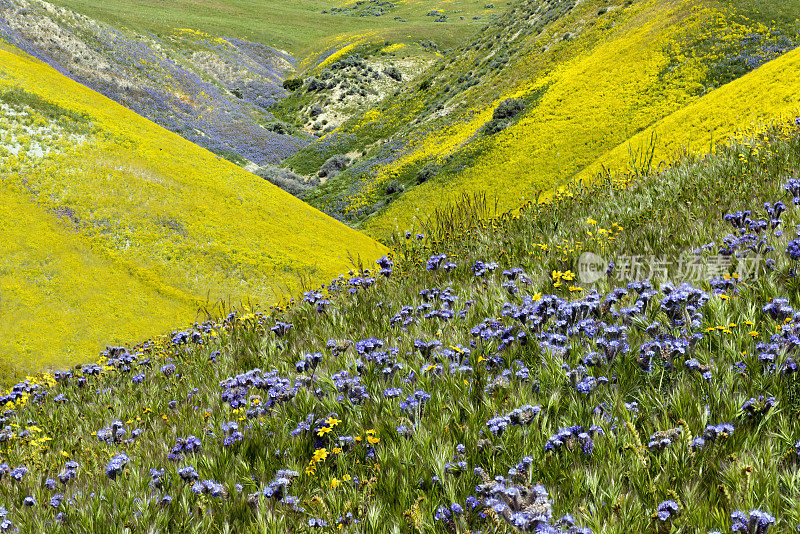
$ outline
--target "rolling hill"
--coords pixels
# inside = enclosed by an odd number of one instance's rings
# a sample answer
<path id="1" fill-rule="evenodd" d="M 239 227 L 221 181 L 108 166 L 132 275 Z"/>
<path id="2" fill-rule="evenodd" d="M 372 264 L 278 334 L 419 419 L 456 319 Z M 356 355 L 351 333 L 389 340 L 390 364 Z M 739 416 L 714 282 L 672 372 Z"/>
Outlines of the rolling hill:
<path id="1" fill-rule="evenodd" d="M 428 48 L 408 45 L 396 63 L 386 61 L 408 77 L 424 68 L 437 55 L 436 48 L 450 46 L 474 32 L 483 23 L 497 17 L 503 10 L 472 0 L 461 2 L 396 3 L 373 0 L 335 6 L 318 1 L 295 4 L 271 2 L 261 5 L 245 2 L 228 3 L 224 8 L 210 3 L 165 2 L 113 3 L 50 2 L 42 0 L 8 0 L 0 3 L 0 37 L 68 76 L 191 141 L 269 179 L 276 175 L 273 168 L 342 121 L 302 119 L 291 103 L 276 110 L 275 105 L 292 93 L 282 86 L 285 79 L 303 75 L 321 63 L 331 63 L 336 56 L 362 45 L 379 51 L 392 40 L 397 48 L 405 43 L 424 42 Z M 374 75 L 387 87 L 349 97 L 347 117 L 374 104 L 401 83 L 376 70 Z M 272 182 L 298 195 L 317 182 L 281 172 Z"/>
<path id="2" fill-rule="evenodd" d="M 792 119 L 751 137 L 616 188 L 608 180 L 578 187 L 552 202 L 528 205 L 516 215 L 487 218 L 485 204 L 462 205 L 461 217 L 435 216 L 428 239 L 398 239 L 393 260 L 374 284 L 337 291 L 335 282 L 326 305 L 307 301 L 262 315 L 232 315 L 147 344 L 110 351 L 99 361 L 53 375 L 42 374 L 0 393 L 1 525 L 21 533 L 128 532 L 456 533 L 463 532 L 577 534 L 680 533 L 774 534 L 797 531 L 800 522 L 800 346 L 799 200 L 800 129 Z M 579 260 L 586 251 L 603 255 L 600 276 L 586 279 Z M 652 255 L 638 270 L 624 267 L 632 255 Z M 679 264 L 687 253 L 696 269 Z"/>
<path id="3" fill-rule="evenodd" d="M 43 63 L 8 45 L 0 45 L 0 98 L 2 113 L 0 173 L 3 193 L 3 259 L 0 302 L 2 362 L 23 369 L 59 366 L 89 359 L 105 345 L 160 334 L 204 316 L 201 309 L 220 314 L 220 307 L 267 306 L 348 270 L 360 260 L 370 261 L 386 252 L 382 245 L 330 218 L 257 177 L 141 117 L 64 76 Z"/>
<path id="4" fill-rule="evenodd" d="M 519 2 L 452 53 L 444 56 L 407 88 L 352 119 L 284 162 L 299 173 L 313 173 L 326 159 L 338 153 L 361 154 L 352 166 L 307 194 L 306 201 L 380 239 L 419 224 L 435 210 L 466 194 L 485 192 L 497 198 L 499 210 L 510 209 L 577 178 L 587 179 L 603 169 L 624 173 L 640 162 L 654 140 L 656 163 L 688 148 L 706 152 L 712 139 L 720 141 L 760 119 L 778 118 L 797 112 L 794 54 L 785 56 L 798 43 L 796 23 L 783 20 L 764 21 L 744 5 L 678 0 L 666 2 L 573 2 L 569 0 L 551 0 L 539 2 Z M 657 127 L 674 113 L 695 114 L 690 129 Z M 747 74 L 747 79 L 731 89 L 725 88 Z M 772 76 L 782 68 L 788 77 Z"/>
<path id="5" fill-rule="evenodd" d="M 56 0 L 53 4 L 69 8 L 88 17 L 116 26 L 122 26 L 144 34 L 168 35 L 175 28 L 191 28 L 219 37 L 239 37 L 287 50 L 299 59 L 318 53 L 332 39 L 346 35 L 355 36 L 371 33 L 377 38 L 393 41 L 407 40 L 411 36 L 416 39 L 434 39 L 444 47 L 455 46 L 478 27 L 501 13 L 505 4 L 493 4 L 478 0 L 408 2 L 404 1 L 386 2 L 371 1 L 333 2 L 326 0 L 303 0 L 296 2 L 254 2 L 246 0 L 234 0 L 223 3 L 207 0 L 198 1 L 180 0 L 111 0 L 101 4 L 88 0 Z M 442 15 L 447 19 L 446 25 L 436 19 Z M 427 15 L 432 11 L 441 13 L 435 17 Z"/>
<path id="6" fill-rule="evenodd" d="M 0 515 L 0 533 L 165 532 L 670 534 L 682 532 L 768 534 L 800 531 L 800 53 L 800 0 L 517 0 L 512 2 L 359 0 L 353 2 L 212 0 L 0 0 L 0 31 L 53 65 L 0 40 Z M 133 112 L 141 102 L 164 100 L 163 114 L 241 132 L 245 123 L 305 141 L 287 154 L 253 136 L 252 147 L 292 170 L 264 165 L 264 179 L 243 169 L 262 166 L 236 148 L 207 151 L 209 129 L 165 128 Z M 64 75 L 111 81 L 120 104 Z M 305 203 L 268 182 L 299 184 Z M 172 80 L 172 60 L 184 70 Z"/>

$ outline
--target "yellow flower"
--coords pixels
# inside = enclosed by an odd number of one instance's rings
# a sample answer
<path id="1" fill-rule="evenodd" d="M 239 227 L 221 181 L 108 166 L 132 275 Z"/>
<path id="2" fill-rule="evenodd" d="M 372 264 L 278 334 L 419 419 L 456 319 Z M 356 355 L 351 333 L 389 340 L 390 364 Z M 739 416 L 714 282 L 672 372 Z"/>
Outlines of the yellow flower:
<path id="1" fill-rule="evenodd" d="M 319 462 L 325 460 L 328 456 L 328 452 L 326 448 L 315 449 L 313 456 L 313 461 L 315 462 Z"/>
<path id="2" fill-rule="evenodd" d="M 586 223 L 589 224 L 596 225 L 597 223 L 597 221 L 596 221 L 591 218 L 587 218 L 587 219 Z"/>
<path id="3" fill-rule="evenodd" d="M 758 336 L 759 334 L 759 332 L 754 330 L 749 332 L 749 335 L 754 338 Z"/>
<path id="4" fill-rule="evenodd" d="M 330 428 L 337 426 L 342 421 L 330 416 L 329 418 L 325 420 L 325 422 Z"/>
<path id="5" fill-rule="evenodd" d="M 365 431 L 367 435 L 373 435 L 377 432 L 373 429 L 370 429 Z"/>
<path id="6" fill-rule="evenodd" d="M 334 454 L 338 454 L 342 452 L 342 449 L 339 447 L 334 447 L 332 451 Z"/>
<path id="7" fill-rule="evenodd" d="M 325 427 L 321 427 L 317 432 L 317 435 L 321 437 L 330 432 L 331 432 L 332 429 L 330 427 L 324 426 Z"/>
<path id="8" fill-rule="evenodd" d="M 348 474 L 344 474 L 346 475 L 343 475 L 343 481 L 347 482 L 351 481 L 352 477 Z"/>
<path id="9" fill-rule="evenodd" d="M 334 478 L 330 481 L 330 485 L 331 489 L 334 489 L 338 487 L 341 483 L 338 479 Z"/>
<path id="10" fill-rule="evenodd" d="M 367 439 L 368 442 L 373 445 L 378 443 L 380 440 L 379 438 L 371 436 L 368 436 Z"/>
<path id="11" fill-rule="evenodd" d="M 569 289 L 570 292 L 581 291 L 584 289 L 578 286 L 570 286 Z"/>

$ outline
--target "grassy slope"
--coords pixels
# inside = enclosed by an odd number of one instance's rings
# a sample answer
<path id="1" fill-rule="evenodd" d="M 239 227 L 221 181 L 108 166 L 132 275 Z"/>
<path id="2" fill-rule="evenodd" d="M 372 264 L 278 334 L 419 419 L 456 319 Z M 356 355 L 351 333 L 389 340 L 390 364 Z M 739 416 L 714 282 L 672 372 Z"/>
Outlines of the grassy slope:
<path id="1" fill-rule="evenodd" d="M 80 307 L 89 324 L 96 319 L 91 333 L 74 340 L 50 313 L 31 319 L 26 330 L 0 340 L 4 360 L 20 355 L 28 365 L 38 358 L 51 363 L 59 357 L 67 361 L 83 360 L 99 348 L 100 332 L 110 341 L 128 339 L 133 330 L 148 336 L 175 326 L 179 314 L 186 322 L 194 319 L 193 311 L 206 302 L 269 304 L 300 287 L 301 280 L 308 284 L 334 276 L 352 267 L 351 258 L 368 260 L 383 253 L 384 249 L 372 240 L 331 219 L 266 182 L 163 129 L 98 94 L 60 75 L 44 64 L 7 48 L 0 51 L 0 85 L 18 87 L 72 111 L 90 116 L 95 132 L 83 146 L 70 145 L 40 160 L 5 157 L 0 164 L 4 188 L 14 192 L 19 203 L 27 198 L 26 215 L 34 225 L 50 227 L 56 224 L 51 210 L 70 209 L 79 222 L 75 236 L 65 247 L 79 241 L 105 263 L 108 279 L 100 280 L 98 287 L 114 289 L 116 273 L 127 272 L 130 279 L 120 278 L 117 291 L 108 293 L 119 299 L 112 311 L 94 306 L 89 294 Z M 129 289 L 132 282 L 149 288 L 144 299 L 152 308 L 152 313 L 138 315 L 125 312 L 123 328 L 115 328 L 95 318 L 141 307 L 142 298 Z M 95 280 L 94 271 L 70 273 L 66 268 L 58 276 L 75 276 L 77 280 Z M 32 353 L 16 344 L 42 336 Z M 55 301 L 57 293 L 46 298 L 47 290 L 41 287 L 41 300 Z M 33 241 L 33 249 L 46 250 L 45 242 Z M 38 300 L 27 295 L 25 303 Z M 11 272 L 12 281 L 21 273 Z"/>
<path id="2" fill-rule="evenodd" d="M 605 154 L 579 174 L 579 178 L 588 179 L 601 172 L 603 167 L 607 169 L 620 169 L 629 164 L 631 151 L 640 154 L 645 153 L 654 140 L 653 165 L 675 161 L 684 153 L 702 153 L 716 142 L 725 141 L 734 133 L 748 136 L 773 121 L 800 116 L 800 49 L 796 49 L 737 80 L 714 91 L 695 102 L 661 120 L 651 127 L 633 136 L 624 143 Z"/>
<path id="3" fill-rule="evenodd" d="M 357 35 L 372 31 L 377 38 L 401 41 L 412 37 L 416 39 L 434 39 L 443 46 L 451 46 L 474 31 L 476 25 L 484 22 L 471 20 L 474 15 L 484 18 L 496 10 L 484 8 L 485 2 L 476 0 L 417 2 L 397 2 L 398 8 L 380 17 L 346 17 L 337 15 L 323 14 L 321 10 L 348 4 L 321 0 L 305 0 L 289 2 L 256 2 L 244 0 L 225 2 L 206 0 L 199 2 L 183 0 L 170 0 L 166 2 L 155 0 L 116 0 L 100 3 L 89 0 L 57 0 L 56 4 L 72 9 L 87 16 L 115 25 L 125 26 L 135 30 L 167 35 L 175 28 L 191 28 L 222 37 L 240 37 L 286 50 L 301 58 L 314 52 L 332 37 L 345 33 Z M 438 7 L 451 16 L 448 23 L 437 23 L 425 13 Z M 404 18 L 408 23 L 392 20 L 396 16 Z M 458 16 L 465 16 L 465 21 L 458 20 Z"/>
<path id="4" fill-rule="evenodd" d="M 714 88 L 748 70 L 725 62 L 734 57 L 751 58 L 770 48 L 771 42 L 757 43 L 758 39 L 779 34 L 791 40 L 798 33 L 794 25 L 782 20 L 773 24 L 766 13 L 758 16 L 748 6 L 678 0 L 670 2 L 636 2 L 631 5 L 611 5 L 600 2 L 583 2 L 555 18 L 549 15 L 565 3 L 516 3 L 504 16 L 438 62 L 422 80 L 355 119 L 285 162 L 301 172 L 309 172 L 307 161 L 319 162 L 337 152 L 366 150 L 375 167 L 360 163 L 306 196 L 313 205 L 345 218 L 380 239 L 397 229 L 404 230 L 428 216 L 432 210 L 466 193 L 488 191 L 507 209 L 575 177 L 596 160 L 660 120 L 711 93 L 705 102 L 713 102 Z M 528 103 L 526 111 L 507 129 L 490 137 L 479 133 L 500 101 L 509 97 L 523 97 Z M 442 167 L 437 177 L 418 187 L 416 177 L 420 168 L 433 161 Z M 761 111 L 777 115 L 791 111 L 791 102 L 779 106 L 771 102 Z M 661 141 L 683 144 L 682 129 L 673 129 Z M 388 194 L 385 188 L 395 180 L 405 186 L 405 194 Z M 492 66 L 497 57 L 509 60 L 501 70 Z M 717 138 L 725 138 L 732 129 L 721 129 Z M 391 149 L 379 148 L 386 139 L 386 146 L 401 146 Z"/>
<path id="5" fill-rule="evenodd" d="M 662 72 L 668 62 L 667 49 L 693 22 L 687 18 L 685 5 L 653 4 L 613 32 L 602 42 L 574 60 L 560 64 L 538 84 L 549 84 L 547 91 L 537 106 L 513 126 L 497 135 L 490 149 L 465 171 L 443 181 L 434 181 L 415 188 L 364 226 L 371 235 L 384 236 L 396 229 L 402 230 L 414 223 L 414 218 L 424 218 L 432 209 L 457 199 L 463 193 L 486 191 L 497 197 L 500 206 L 505 209 L 517 206 L 523 201 L 577 176 L 588 177 L 605 167 L 619 169 L 631 162 L 627 147 L 629 140 L 635 151 L 641 151 L 650 137 L 650 130 L 629 137 L 659 118 L 674 112 L 678 114 L 675 119 L 665 119 L 664 127 L 657 127 L 660 155 L 669 155 L 691 143 L 694 151 L 707 151 L 711 137 L 725 139 L 746 123 L 760 117 L 778 117 L 798 111 L 798 54 L 794 53 L 756 71 L 723 90 L 715 90 L 699 99 L 691 108 L 683 108 L 696 99 L 696 85 L 703 75 L 698 65 L 673 87 L 663 85 Z M 440 147 L 450 139 L 441 134 L 427 144 Z M 698 11 L 695 20 L 707 20 L 713 17 L 713 11 Z M 485 113 L 470 124 L 473 132 L 486 120 Z M 418 149 L 405 159 L 418 158 L 423 150 Z M 525 89 L 512 92 L 504 96 L 525 95 Z"/>
<path id="6" fill-rule="evenodd" d="M 350 512 L 361 523 L 341 526 L 344 532 L 516 532 L 483 506 L 471 512 L 466 500 L 483 481 L 473 471 L 479 467 L 490 476 L 504 475 L 527 455 L 532 461 L 513 482 L 520 487 L 542 483 L 549 493 L 553 521 L 567 513 L 597 534 L 644 532 L 731 532 L 731 512 L 761 509 L 777 519 L 768 533 L 795 531 L 800 523 L 800 443 L 800 378 L 781 370 L 796 354 L 797 316 L 783 322 L 761 308 L 779 296 L 800 307 L 796 263 L 785 253 L 800 214 L 781 185 L 800 170 L 800 129 L 791 123 L 703 158 L 690 158 L 662 174 L 577 188 L 552 203 L 531 205 L 518 214 L 487 221 L 480 201 L 456 215 L 441 214 L 426 229 L 429 240 L 396 242 L 394 275 L 366 290 L 335 295 L 324 314 L 305 303 L 271 317 L 243 316 L 217 327 L 202 345 L 163 342 L 135 356 L 151 362 L 128 372 L 121 360 L 79 385 L 80 372 L 61 385 L 41 376 L 48 393 L 31 389 L 8 405 L 11 439 L 0 446 L 10 465 L 30 468 L 21 482 L 2 481 L 0 491 L 10 522 L 25 532 L 122 532 L 124 527 L 189 532 L 230 531 L 267 532 L 336 532 L 338 519 Z M 581 335 L 567 312 L 543 325 L 519 324 L 506 310 L 547 294 L 571 301 L 589 293 L 554 285 L 551 271 L 570 269 L 584 250 L 619 260 L 621 254 L 655 254 L 670 261 L 711 241 L 717 244 L 699 256 L 710 262 L 732 228 L 722 216 L 746 208 L 755 219 L 769 218 L 761 206 L 780 199 L 786 203 L 779 234 L 768 228 L 761 234 L 776 265 L 721 292 L 712 292 L 707 280 L 695 283 L 709 295 L 696 324 L 674 325 L 661 306 L 663 295 L 657 291 L 639 313 L 634 310 L 635 291 L 589 315 Z M 297 392 L 273 405 L 284 385 L 272 379 L 261 387 L 225 390 L 219 382 L 254 368 L 273 369 Z M 572 439 L 548 453 L 545 443 L 557 432 L 572 425 L 601 426 L 589 455 Z M 542 409 L 528 426 L 510 426 L 500 435 L 492 434 L 486 422 L 529 403 Z M 285 492 L 298 498 L 301 512 L 261 495 L 282 468 L 299 473 Z M 68 458 L 79 463 L 76 479 L 57 490 L 68 498 L 54 510 L 42 481 L 60 472 Z M 188 464 L 226 488 L 223 496 L 195 495 L 177 473 Z M 579 362 L 616 335 L 622 329 L 627 345 L 615 358 L 581 370 Z M 528 339 L 499 350 L 497 332 L 479 340 L 470 330 L 488 320 Z M 375 336 L 386 350 L 360 355 L 352 345 L 340 355 L 330 354 L 328 340 L 355 342 Z M 343 369 L 359 378 L 368 395 L 360 403 L 346 400 L 347 389 L 333 375 Z M 118 419 L 124 423 L 123 440 L 142 432 L 133 442 L 106 443 L 89 436 Z M 173 463 L 166 458 L 178 438 L 199 437 L 203 449 Z M 430 310 L 448 308 L 447 299 L 432 297 L 426 310 L 422 289 L 453 293 L 453 318 L 424 317 Z M 710 424 L 731 423 L 735 429 L 700 448 L 689 446 Z M 131 460 L 122 474 L 109 481 L 103 471 L 112 455 L 124 451 Z M 517 294 L 509 293 L 500 269 L 522 267 L 531 283 L 516 282 Z M 324 359 L 311 378 L 301 376 L 294 364 L 315 351 Z M 775 406 L 748 416 L 742 404 L 761 395 L 775 398 Z M 679 432 L 671 446 L 659 451 L 646 446 L 656 431 Z M 432 253 L 444 253 L 457 264 L 454 270 L 425 270 Z M 457 503 L 467 511 L 451 523 L 434 519 L 438 508 Z M 774 332 L 779 346 L 774 369 L 758 357 Z M 611 380 L 588 393 L 575 387 L 581 373 Z M 665 500 L 675 500 L 679 509 L 668 522 L 659 523 L 654 511 Z M 545 331 L 569 335 L 566 352 L 547 348 Z M 641 348 L 656 337 L 666 345 L 642 368 Z M 423 406 L 405 411 L 399 404 L 419 390 L 432 396 Z M 478 278 L 471 269 L 476 260 L 500 262 L 499 270 Z M 225 445 L 222 424 L 237 421 L 242 439 Z M 404 328 L 388 320 L 405 305 L 416 308 Z M 295 326 L 280 339 L 269 330 L 277 318 Z M 684 364 L 692 359 L 711 368 L 707 381 Z M 598 282 L 601 298 L 621 283 L 613 279 Z M 442 344 L 427 355 L 415 340 Z M 687 341 L 685 352 L 668 350 L 674 339 Z M 328 528 L 309 528 L 312 517 L 328 522 Z M 34 496 L 39 504 L 24 509 L 23 496 Z M 399 387 L 400 396 L 386 399 L 384 389 Z M 310 429 L 290 435 L 309 416 Z M 165 469 L 152 486 L 151 468 Z M 398 433 L 398 424 L 412 429 L 410 438 Z M 158 371 L 168 361 L 175 365 L 174 373 Z M 350 444 L 337 441 L 341 435 L 359 438 Z M 241 399 L 242 405 L 234 409 L 224 400 Z M 669 279 L 681 283 L 681 274 L 672 270 Z M 473 307 L 458 315 L 469 299 Z M 236 383 L 253 385 L 243 375 Z M 522 363 L 530 372 L 517 375 Z"/>
<path id="7" fill-rule="evenodd" d="M 461 194 L 485 190 L 497 198 L 502 210 L 518 206 L 541 190 L 547 191 L 570 178 L 589 180 L 605 169 L 625 170 L 633 163 L 632 158 L 641 160 L 655 136 L 654 164 L 671 162 L 685 152 L 698 153 L 706 152 L 713 140 L 725 140 L 736 132 L 745 131 L 762 123 L 800 114 L 800 80 L 800 50 L 795 50 L 712 92 L 629 138 L 611 124 L 623 124 L 628 109 L 617 115 L 612 107 L 595 109 L 596 115 L 575 101 L 572 113 L 558 106 L 569 117 L 578 117 L 581 125 L 545 110 L 527 116 L 513 127 L 499 134 L 500 138 L 491 155 L 446 184 L 446 189 L 436 182 L 416 188 L 393 204 L 382 215 L 367 222 L 367 231 L 380 236 L 413 224 L 413 214 L 423 219 L 430 210 L 458 199 Z M 534 142 L 538 130 L 542 139 L 549 131 L 556 142 L 544 144 Z M 606 98 L 599 97 L 598 104 L 611 100 L 615 85 L 608 85 Z M 625 140 L 606 152 L 610 141 L 621 138 Z M 586 78 L 586 82 L 597 83 L 597 78 Z M 570 78 L 570 86 L 575 87 L 574 78 Z M 629 67 L 620 57 L 618 61 Z M 642 121 L 631 120 L 633 125 Z M 635 89 L 630 96 L 635 98 Z"/>

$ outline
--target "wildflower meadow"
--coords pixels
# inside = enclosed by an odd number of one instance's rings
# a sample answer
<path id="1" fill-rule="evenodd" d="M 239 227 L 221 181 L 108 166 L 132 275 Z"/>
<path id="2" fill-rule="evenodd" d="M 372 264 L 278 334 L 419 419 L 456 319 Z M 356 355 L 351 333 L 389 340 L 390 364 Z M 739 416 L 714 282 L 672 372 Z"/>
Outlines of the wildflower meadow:
<path id="1" fill-rule="evenodd" d="M 485 197 L 465 198 L 452 210 L 437 212 L 423 229 L 395 234 L 390 254 L 304 294 L 285 306 L 258 313 L 235 312 L 129 347 L 109 346 L 95 362 L 29 377 L 0 396 L 0 528 L 7 532 L 596 532 L 792 532 L 800 527 L 800 413 L 797 342 L 800 128 L 792 120 L 748 140 L 718 146 L 712 154 L 687 158 L 667 171 L 568 188 L 549 201 L 500 214 Z M 673 268 L 658 277 L 619 283 L 618 259 L 627 253 L 676 257 L 687 250 L 704 266 L 724 257 L 728 269 L 707 280 L 687 282 Z M 581 282 L 578 260 L 588 250 L 609 260 L 592 286 Z M 759 268 L 743 276 L 740 266 L 757 256 Z"/>

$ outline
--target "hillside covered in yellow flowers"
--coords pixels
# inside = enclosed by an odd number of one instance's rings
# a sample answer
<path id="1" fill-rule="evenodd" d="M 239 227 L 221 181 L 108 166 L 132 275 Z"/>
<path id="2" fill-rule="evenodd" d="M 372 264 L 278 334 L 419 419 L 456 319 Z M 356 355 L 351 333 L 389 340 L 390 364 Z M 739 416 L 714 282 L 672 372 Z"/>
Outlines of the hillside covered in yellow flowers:
<path id="1" fill-rule="evenodd" d="M 0 195 L 0 363 L 16 369 L 45 368 L 90 360 L 107 344 L 132 342 L 167 332 L 227 308 L 266 307 L 348 271 L 360 262 L 370 262 L 385 252 L 384 246 L 334 220 L 261 179 L 137 115 L 10 46 L 0 44 Z"/>
<path id="2" fill-rule="evenodd" d="M 549 0 L 514 3 L 505 14 L 437 63 L 405 91 L 359 115 L 287 161 L 301 171 L 310 155 L 366 149 L 367 157 L 306 195 L 310 204 L 353 223 L 377 239 L 420 226 L 433 212 L 466 195 L 486 193 L 502 212 L 548 195 L 556 188 L 573 180 L 591 180 L 601 173 L 646 172 L 652 166 L 665 165 L 686 153 L 705 153 L 716 143 L 729 141 L 730 137 L 800 113 L 800 55 L 796 50 L 798 24 L 779 4 L 685 0 L 620 2 Z"/>

